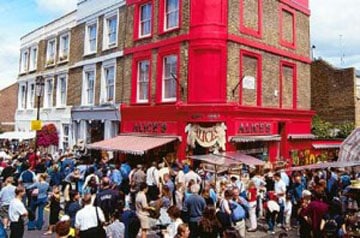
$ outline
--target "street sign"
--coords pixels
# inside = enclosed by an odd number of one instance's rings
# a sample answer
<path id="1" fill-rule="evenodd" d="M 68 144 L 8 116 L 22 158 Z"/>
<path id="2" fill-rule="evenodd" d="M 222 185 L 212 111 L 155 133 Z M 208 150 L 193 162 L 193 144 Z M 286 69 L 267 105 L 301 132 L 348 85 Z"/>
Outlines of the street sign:
<path id="1" fill-rule="evenodd" d="M 36 131 L 40 131 L 42 128 L 42 121 L 40 120 L 32 120 L 31 123 L 31 130 Z"/>

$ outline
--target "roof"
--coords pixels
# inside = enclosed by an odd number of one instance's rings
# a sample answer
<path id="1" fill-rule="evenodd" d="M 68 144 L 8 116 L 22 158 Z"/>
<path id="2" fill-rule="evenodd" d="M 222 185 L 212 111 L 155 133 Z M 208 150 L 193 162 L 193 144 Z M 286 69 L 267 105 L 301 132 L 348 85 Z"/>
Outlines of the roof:
<path id="1" fill-rule="evenodd" d="M 248 142 L 265 141 L 280 141 L 281 139 L 280 135 L 276 134 L 272 135 L 267 135 L 249 136 L 237 136 L 229 137 L 229 141 L 232 142 L 237 142 L 239 143 L 244 142 Z"/>
<path id="2" fill-rule="evenodd" d="M 124 153 L 138 155 L 144 155 L 147 151 L 178 140 L 178 137 L 167 137 L 145 136 L 121 135 L 116 137 L 91 144 L 87 145 L 87 148 L 92 149 L 112 151 L 118 151 Z"/>
<path id="3" fill-rule="evenodd" d="M 35 138 L 35 131 L 24 132 L 20 131 L 13 131 L 9 132 L 5 132 L 1 134 L 0 135 L 0 139 L 16 140 L 20 140 L 21 141 L 23 140 L 27 140 Z"/>

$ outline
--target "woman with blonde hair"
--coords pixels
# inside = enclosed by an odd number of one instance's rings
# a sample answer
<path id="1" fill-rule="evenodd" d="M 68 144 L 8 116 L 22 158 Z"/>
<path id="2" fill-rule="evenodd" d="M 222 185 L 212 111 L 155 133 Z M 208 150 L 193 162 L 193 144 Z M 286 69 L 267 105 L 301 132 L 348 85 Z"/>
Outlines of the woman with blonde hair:
<path id="1" fill-rule="evenodd" d="M 187 224 L 183 223 L 184 224 L 180 224 L 178 227 L 178 230 L 176 235 L 175 238 L 188 238 L 190 236 L 190 232 L 189 227 Z"/>

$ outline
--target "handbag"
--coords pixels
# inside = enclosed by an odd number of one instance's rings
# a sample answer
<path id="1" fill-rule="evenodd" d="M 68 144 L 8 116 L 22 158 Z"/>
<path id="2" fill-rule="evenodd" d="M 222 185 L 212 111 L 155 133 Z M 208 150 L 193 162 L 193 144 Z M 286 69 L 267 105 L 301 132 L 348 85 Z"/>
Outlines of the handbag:
<path id="1" fill-rule="evenodd" d="M 37 188 L 36 188 L 32 190 L 31 195 L 33 197 L 37 197 L 39 193 L 39 189 Z"/>
<path id="2" fill-rule="evenodd" d="M 101 222 L 98 215 L 98 207 L 95 207 L 97 219 L 97 232 L 96 230 L 97 236 L 99 238 L 105 238 L 107 237 L 106 232 L 102 226 Z"/>

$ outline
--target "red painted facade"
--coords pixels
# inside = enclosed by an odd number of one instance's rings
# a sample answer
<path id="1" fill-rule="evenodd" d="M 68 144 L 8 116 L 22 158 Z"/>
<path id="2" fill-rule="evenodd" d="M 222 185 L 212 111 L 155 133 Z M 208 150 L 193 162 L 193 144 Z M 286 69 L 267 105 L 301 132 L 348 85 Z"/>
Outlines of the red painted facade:
<path id="1" fill-rule="evenodd" d="M 253 29 L 248 27 L 241 23 L 238 27 L 240 32 L 251 37 L 230 34 L 229 30 L 228 1 L 222 0 L 179 0 L 179 26 L 166 31 L 164 27 L 166 0 L 158 0 L 158 6 L 159 15 L 153 19 L 158 21 L 157 29 L 152 31 L 151 37 L 156 34 L 161 37 L 146 44 L 124 49 L 125 56 L 132 55 L 132 75 L 131 104 L 121 106 L 122 123 L 120 133 L 134 133 L 156 135 L 179 136 L 181 141 L 176 149 L 177 157 L 184 160 L 188 151 L 186 125 L 191 124 L 197 124 L 207 127 L 223 122 L 226 126 L 226 150 L 260 151 L 267 154 L 271 161 L 281 158 L 290 159 L 294 144 L 288 138 L 288 134 L 310 134 L 313 111 L 298 109 L 297 102 L 298 95 L 297 86 L 298 78 L 296 62 L 307 65 L 311 62 L 308 56 L 296 53 L 295 22 L 294 16 L 293 31 L 294 38 L 293 42 L 284 42 L 282 36 L 282 14 L 284 9 L 292 13 L 298 11 L 306 15 L 310 14 L 307 0 L 279 0 L 282 6 L 278 8 L 279 24 L 277 29 L 280 33 L 279 46 L 270 45 L 261 41 L 263 37 L 263 10 L 262 1 L 258 0 L 258 27 Z M 239 87 L 239 102 L 230 101 L 228 96 L 230 88 L 227 79 L 228 70 L 229 43 L 249 47 L 253 50 L 240 49 L 239 54 L 239 70 L 241 76 L 243 56 L 254 58 L 257 62 L 256 79 L 256 106 L 244 106 L 242 100 L 243 89 Z M 281 73 L 279 80 L 279 106 L 274 108 L 263 107 L 263 62 L 262 55 L 258 51 L 269 53 L 284 58 L 279 63 L 280 73 L 285 66 L 293 69 L 293 91 L 291 108 L 282 108 L 282 83 L 283 79 Z M 186 73 L 180 71 L 183 64 L 178 63 L 174 77 L 176 81 L 176 100 L 169 102 L 163 102 L 163 58 L 169 55 L 176 55 L 178 62 L 185 62 Z M 149 101 L 145 103 L 137 103 L 136 99 L 137 71 L 138 62 L 145 59 L 152 63 L 154 50 L 156 50 L 156 66 L 151 68 L 155 71 L 156 82 L 152 82 L 152 71 L 149 72 Z M 281 140 L 253 142 L 248 145 L 232 141 L 233 137 L 250 136 L 265 136 L 268 135 L 279 135 Z M 139 41 L 137 33 L 138 31 L 139 5 L 150 1 L 127 0 L 128 6 L 135 4 L 134 31 L 134 41 Z M 190 12 L 187 32 L 182 32 L 184 12 L 182 12 L 183 1 L 188 1 Z M 239 12 L 239 18 L 242 23 L 244 12 L 241 6 Z M 187 49 L 186 58 L 182 52 L 182 48 L 186 43 Z M 153 101 L 151 94 L 153 86 L 155 90 L 155 96 Z M 256 149 L 255 146 L 266 147 L 265 150 Z M 280 46 L 285 46 L 290 49 L 285 49 Z"/>

